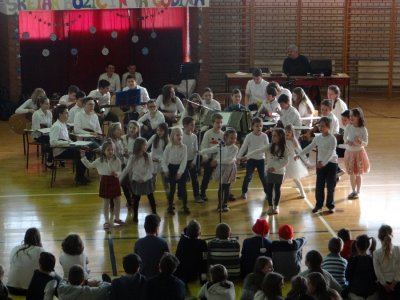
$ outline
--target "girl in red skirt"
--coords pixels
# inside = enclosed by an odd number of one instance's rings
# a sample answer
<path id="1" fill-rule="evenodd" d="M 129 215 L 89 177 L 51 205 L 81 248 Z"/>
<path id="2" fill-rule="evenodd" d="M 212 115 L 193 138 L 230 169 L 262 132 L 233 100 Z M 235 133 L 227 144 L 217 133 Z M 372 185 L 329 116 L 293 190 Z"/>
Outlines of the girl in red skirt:
<path id="1" fill-rule="evenodd" d="M 122 183 L 129 173 L 129 181 L 133 195 L 133 220 L 136 224 L 138 221 L 138 208 L 141 195 L 147 195 L 151 208 L 153 214 L 156 214 L 156 204 L 154 196 L 155 186 L 155 179 L 153 175 L 153 162 L 150 156 L 147 152 L 147 143 L 145 139 L 140 137 L 135 140 L 133 147 L 133 152 L 129 159 L 127 164 L 119 178 Z"/>
<path id="2" fill-rule="evenodd" d="M 352 189 L 352 193 L 349 194 L 348 199 L 358 199 L 362 181 L 362 174 L 369 172 L 370 168 L 369 160 L 365 148 L 368 143 L 368 132 L 365 126 L 364 116 L 361 108 L 353 108 L 350 113 L 350 124 L 345 129 L 343 138 L 346 145 L 344 159 L 346 170 L 350 177 L 350 181 Z"/>
<path id="3" fill-rule="evenodd" d="M 121 225 L 125 225 L 126 223 L 120 219 L 120 202 L 121 190 L 118 178 L 118 176 L 121 172 L 121 161 L 115 156 L 112 141 L 107 141 L 102 146 L 101 156 L 93 162 L 89 162 L 86 157 L 84 149 L 81 152 L 81 162 L 88 168 L 96 168 L 98 173 L 101 177 L 100 182 L 99 196 L 103 199 L 103 210 L 105 222 L 103 226 L 106 230 L 110 228 L 110 208 L 109 210 L 110 200 L 114 200 L 114 223 Z"/>

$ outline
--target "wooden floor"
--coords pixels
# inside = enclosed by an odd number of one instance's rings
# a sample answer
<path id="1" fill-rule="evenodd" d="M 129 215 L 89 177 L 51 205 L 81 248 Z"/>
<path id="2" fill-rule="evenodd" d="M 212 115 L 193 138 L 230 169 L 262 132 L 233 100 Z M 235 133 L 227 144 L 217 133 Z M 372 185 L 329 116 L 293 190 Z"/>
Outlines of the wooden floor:
<path id="1" fill-rule="evenodd" d="M 150 210 L 146 199 L 142 199 L 139 216 L 139 225 L 133 224 L 126 208 L 122 208 L 122 218 L 127 218 L 128 226 L 114 228 L 109 236 L 102 228 L 103 221 L 101 201 L 98 197 L 98 177 L 95 171 L 89 172 L 93 183 L 87 186 L 74 186 L 71 166 L 60 170 L 54 187 L 50 189 L 50 180 L 51 172 L 45 171 L 36 156 L 35 150 L 31 148 L 29 169 L 26 169 L 21 136 L 14 134 L 9 128 L 7 122 L 0 122 L 0 164 L 2 172 L 0 179 L 0 218 L 2 222 L 0 229 L 0 263 L 8 270 L 10 249 L 22 241 L 26 228 L 34 226 L 41 230 L 44 248 L 59 257 L 61 250 L 61 241 L 68 233 L 75 232 L 81 235 L 85 243 L 85 250 L 89 257 L 92 276 L 97 277 L 103 272 L 112 272 L 111 256 L 113 250 L 115 254 L 117 274 L 123 274 L 122 257 L 132 251 L 135 241 L 144 235 L 143 222 L 145 216 Z M 222 219 L 232 227 L 233 235 L 238 236 L 241 240 L 252 235 L 251 228 L 254 221 L 261 216 L 265 216 L 271 225 L 271 239 L 277 239 L 277 228 L 282 224 L 288 223 L 294 225 L 296 237 L 305 236 L 308 240 L 305 250 L 316 249 L 325 254 L 327 250 L 327 241 L 342 227 L 350 228 L 354 236 L 364 233 L 376 236 L 377 230 L 382 223 L 388 223 L 395 228 L 395 242 L 400 243 L 400 183 L 399 179 L 400 159 L 400 141 L 399 137 L 400 125 L 400 99 L 387 100 L 369 96 L 353 96 L 352 106 L 361 105 L 365 110 L 370 142 L 367 150 L 371 161 L 371 172 L 364 177 L 360 200 L 349 201 L 346 197 L 351 191 L 347 174 L 343 176 L 336 189 L 335 199 L 337 207 L 336 214 L 318 216 L 310 214 L 310 210 L 314 204 L 314 194 L 315 174 L 314 170 L 303 182 L 307 193 L 307 199 L 300 199 L 292 181 L 285 182 L 282 191 L 281 213 L 277 216 L 269 217 L 265 215 L 266 206 L 258 178 L 252 181 L 248 199 L 230 203 L 231 211 L 222 215 Z M 174 252 L 181 232 L 187 222 L 194 217 L 202 224 L 203 239 L 212 237 L 220 218 L 216 210 L 216 184 L 212 183 L 208 192 L 210 200 L 207 204 L 194 204 L 191 191 L 189 193 L 191 216 L 180 213 L 172 217 L 165 214 L 166 202 L 164 192 L 159 188 L 156 194 L 156 199 L 159 213 L 162 218 L 161 229 L 161 236 L 165 238 Z M 233 186 L 233 193 L 239 197 L 244 171 L 240 170 L 237 182 Z M 61 272 L 61 267 L 57 264 L 56 270 Z"/>

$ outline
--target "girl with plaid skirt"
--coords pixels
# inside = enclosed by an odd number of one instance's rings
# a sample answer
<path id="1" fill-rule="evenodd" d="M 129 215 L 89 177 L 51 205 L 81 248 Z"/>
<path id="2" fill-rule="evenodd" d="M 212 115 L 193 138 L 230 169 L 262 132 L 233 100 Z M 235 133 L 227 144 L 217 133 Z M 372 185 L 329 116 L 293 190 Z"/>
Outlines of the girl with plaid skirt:
<path id="1" fill-rule="evenodd" d="M 106 141 L 102 146 L 101 156 L 93 162 L 88 161 L 85 155 L 85 151 L 81 149 L 81 162 L 88 168 L 96 168 L 98 173 L 100 176 L 100 184 L 99 195 L 103 200 L 103 210 L 105 222 L 103 226 L 106 230 L 110 228 L 110 200 L 113 200 L 114 204 L 114 223 L 121 225 L 125 225 L 126 223 L 120 219 L 120 202 L 121 190 L 118 178 L 118 176 L 121 172 L 121 161 L 115 156 L 112 141 Z"/>

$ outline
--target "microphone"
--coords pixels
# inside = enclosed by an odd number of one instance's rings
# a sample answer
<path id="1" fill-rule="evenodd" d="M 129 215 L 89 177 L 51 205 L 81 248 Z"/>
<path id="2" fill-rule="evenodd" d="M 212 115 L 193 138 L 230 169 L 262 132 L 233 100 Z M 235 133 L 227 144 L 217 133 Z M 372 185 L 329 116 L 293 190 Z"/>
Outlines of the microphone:
<path id="1" fill-rule="evenodd" d="M 218 138 L 218 141 L 221 146 L 225 146 L 225 142 L 220 138 Z"/>

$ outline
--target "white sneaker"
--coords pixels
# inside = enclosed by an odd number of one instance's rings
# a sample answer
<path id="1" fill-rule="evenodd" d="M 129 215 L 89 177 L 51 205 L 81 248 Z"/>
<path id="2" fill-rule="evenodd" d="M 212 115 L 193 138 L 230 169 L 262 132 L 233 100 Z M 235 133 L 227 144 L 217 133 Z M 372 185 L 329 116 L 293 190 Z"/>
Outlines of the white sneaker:
<path id="1" fill-rule="evenodd" d="M 270 206 L 267 211 L 268 216 L 269 215 L 273 215 L 274 213 L 274 208 L 271 206 Z"/>
<path id="2" fill-rule="evenodd" d="M 277 206 L 273 208 L 273 214 L 279 214 L 279 206 Z"/>
<path id="3" fill-rule="evenodd" d="M 241 195 L 241 199 L 245 199 L 243 200 L 247 199 L 247 193 L 242 193 Z"/>

